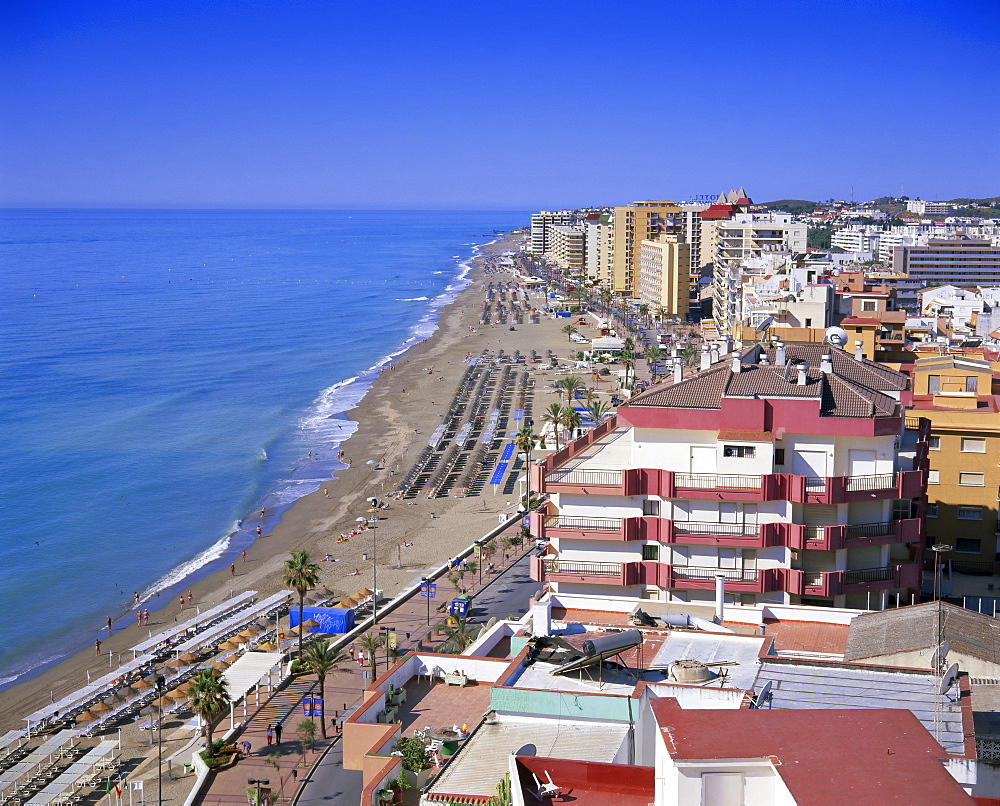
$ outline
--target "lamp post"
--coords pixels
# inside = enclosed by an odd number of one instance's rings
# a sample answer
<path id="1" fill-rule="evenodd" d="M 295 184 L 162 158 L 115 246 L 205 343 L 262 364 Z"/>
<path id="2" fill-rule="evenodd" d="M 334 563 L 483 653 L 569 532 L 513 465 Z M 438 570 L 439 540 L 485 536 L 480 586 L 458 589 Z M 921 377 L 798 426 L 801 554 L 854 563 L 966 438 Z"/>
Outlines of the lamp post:
<path id="1" fill-rule="evenodd" d="M 154 683 L 157 694 L 158 711 L 157 732 L 158 756 L 158 805 L 162 806 L 163 801 L 162 794 L 162 729 L 163 715 L 162 710 L 163 706 L 162 702 L 162 698 L 165 692 L 166 678 L 159 674 L 155 679 Z"/>
<path id="2" fill-rule="evenodd" d="M 427 618 L 426 622 L 429 627 L 430 621 L 430 578 L 426 577 L 422 577 L 421 582 L 424 589 L 427 612 Z"/>
<path id="3" fill-rule="evenodd" d="M 376 626 L 378 621 L 377 610 L 378 593 L 377 586 L 376 531 L 378 527 L 378 518 L 376 513 L 371 518 L 359 517 L 355 520 L 359 524 L 366 524 L 368 528 L 372 531 L 372 538 L 373 542 L 372 547 L 373 583 L 372 587 L 373 593 L 372 604 L 373 602 L 373 626 Z"/>
<path id="4" fill-rule="evenodd" d="M 951 545 L 939 543 L 929 547 L 934 554 L 934 597 L 937 603 L 936 633 L 935 640 L 935 651 L 937 659 L 937 667 L 934 672 L 940 672 L 943 667 L 943 654 L 940 650 L 943 640 L 943 616 L 941 603 L 940 554 L 951 549 Z"/>
<path id="5" fill-rule="evenodd" d="M 261 802 L 261 786 L 269 786 L 269 779 L 256 779 L 248 778 L 247 781 L 248 786 L 257 786 L 256 797 L 256 802 L 257 806 L 260 806 Z"/>
<path id="6" fill-rule="evenodd" d="M 386 670 L 390 669 L 390 657 L 389 636 L 391 631 L 391 627 L 385 625 L 378 627 L 379 633 L 381 635 L 383 643 L 382 643 L 386 656 Z"/>

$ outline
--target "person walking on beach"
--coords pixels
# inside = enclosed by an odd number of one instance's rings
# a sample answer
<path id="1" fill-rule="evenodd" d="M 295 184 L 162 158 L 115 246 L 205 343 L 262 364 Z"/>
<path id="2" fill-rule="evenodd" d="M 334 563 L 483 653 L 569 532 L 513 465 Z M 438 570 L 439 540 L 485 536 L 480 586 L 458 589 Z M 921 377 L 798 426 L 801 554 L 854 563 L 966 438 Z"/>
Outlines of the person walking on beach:
<path id="1" fill-rule="evenodd" d="M 261 525 L 260 527 L 259 524 L 256 528 L 256 533 L 258 537 L 260 537 L 262 533 Z"/>
<path id="2" fill-rule="evenodd" d="M 138 592 L 134 592 L 134 603 L 136 608 L 139 608 L 140 604 L 140 598 Z"/>
<path id="3" fill-rule="evenodd" d="M 101 642 L 98 638 L 95 641 L 95 655 L 98 656 L 100 655 Z"/>
<path id="4" fill-rule="evenodd" d="M 276 744 L 280 744 L 282 735 L 282 725 L 279 721 L 279 723 L 275 723 L 274 729 L 275 739 Z"/>
<path id="5" fill-rule="evenodd" d="M 235 569 L 235 563 L 232 563 L 230 569 L 231 573 L 231 577 L 235 577 L 236 574 Z"/>
<path id="6" fill-rule="evenodd" d="M 107 628 L 109 636 L 112 635 L 112 619 L 109 615 L 109 617 L 107 617 Z"/>
<path id="7" fill-rule="evenodd" d="M 183 594 L 179 597 L 179 602 L 180 610 L 183 611 L 185 604 L 185 598 Z"/>
<path id="8" fill-rule="evenodd" d="M 329 498 L 329 493 L 328 488 L 324 487 L 323 493 L 325 498 Z"/>
<path id="9" fill-rule="evenodd" d="M 149 612 L 146 608 L 143 612 L 143 626 L 148 626 L 149 620 Z"/>
<path id="10" fill-rule="evenodd" d="M 246 563 L 247 561 L 246 551 L 244 549 L 241 553 L 241 555 L 243 563 Z"/>
<path id="11" fill-rule="evenodd" d="M 262 521 L 265 517 L 266 513 L 266 507 L 262 507 L 261 510 L 261 517 Z"/>
<path id="12" fill-rule="evenodd" d="M 269 723 L 266 730 L 266 741 L 268 746 L 271 746 L 273 741 L 274 736 L 274 732 L 273 725 Z"/>

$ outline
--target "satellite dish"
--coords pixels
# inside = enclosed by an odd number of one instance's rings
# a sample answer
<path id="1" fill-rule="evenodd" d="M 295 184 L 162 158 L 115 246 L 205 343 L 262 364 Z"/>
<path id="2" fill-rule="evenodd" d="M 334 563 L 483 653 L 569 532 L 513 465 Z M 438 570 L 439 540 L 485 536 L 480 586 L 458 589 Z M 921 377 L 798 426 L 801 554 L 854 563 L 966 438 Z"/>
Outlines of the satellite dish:
<path id="1" fill-rule="evenodd" d="M 848 343 L 848 334 L 844 329 L 838 326 L 831 326 L 825 332 L 825 341 L 830 344 L 837 347 L 842 348 Z"/>
<path id="2" fill-rule="evenodd" d="M 755 333 L 762 333 L 766 331 L 774 321 L 774 316 L 767 316 L 759 323 L 755 329 Z"/>
<path id="3" fill-rule="evenodd" d="M 931 665 L 934 670 L 939 670 L 945 661 L 947 655 L 950 650 L 950 643 L 946 638 L 942 643 L 934 652 L 931 659 Z"/>
<path id="4" fill-rule="evenodd" d="M 941 681 L 939 692 L 941 695 L 945 695 L 954 684 L 958 675 L 958 664 L 954 663 L 949 667 Z"/>
<path id="5" fill-rule="evenodd" d="M 772 681 L 767 681 L 754 699 L 754 701 L 751 707 L 757 709 L 759 709 L 764 702 L 770 703 L 771 696 Z"/>

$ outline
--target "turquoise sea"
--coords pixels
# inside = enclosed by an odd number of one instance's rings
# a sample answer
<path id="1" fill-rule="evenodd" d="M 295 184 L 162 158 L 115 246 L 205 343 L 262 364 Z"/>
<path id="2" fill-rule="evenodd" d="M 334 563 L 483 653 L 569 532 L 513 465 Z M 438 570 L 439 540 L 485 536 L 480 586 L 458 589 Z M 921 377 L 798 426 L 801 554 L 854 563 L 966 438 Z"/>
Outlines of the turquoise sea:
<path id="1" fill-rule="evenodd" d="M 266 211 L 17 211 L 0 211 L 0 432 L 5 453 L 0 481 L 0 675 L 0 687 L 94 642 L 107 617 L 127 616 L 136 590 L 151 609 L 186 580 L 228 564 L 254 537 L 247 515 L 267 506 L 271 523 L 296 498 L 316 488 L 338 470 L 336 447 L 355 428 L 345 413 L 361 398 L 382 363 L 434 330 L 438 309 L 461 289 L 469 258 L 498 231 L 528 224 L 529 214 L 520 212 Z"/>

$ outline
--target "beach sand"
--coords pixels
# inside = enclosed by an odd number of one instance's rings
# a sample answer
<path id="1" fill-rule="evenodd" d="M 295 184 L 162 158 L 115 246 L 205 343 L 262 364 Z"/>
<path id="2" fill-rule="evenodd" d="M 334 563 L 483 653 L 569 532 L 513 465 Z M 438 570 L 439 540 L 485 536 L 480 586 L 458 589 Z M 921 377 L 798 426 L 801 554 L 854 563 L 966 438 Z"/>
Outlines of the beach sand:
<path id="1" fill-rule="evenodd" d="M 560 330 L 568 320 L 543 317 L 538 325 L 526 323 L 511 332 L 507 326 L 479 326 L 485 283 L 512 280 L 509 274 L 484 274 L 484 261 L 478 258 L 471 273 L 472 284 L 441 310 L 438 331 L 397 358 L 392 371 L 383 371 L 359 405 L 346 415 L 360 426 L 342 447 L 352 464 L 327 483 L 329 499 L 322 488 L 296 501 L 272 530 L 268 529 L 247 551 L 246 562 L 235 556 L 235 578 L 228 567 L 190 585 L 195 604 L 205 609 L 221 602 L 235 592 L 255 589 L 263 597 L 280 590 L 283 565 L 291 550 L 307 550 L 320 567 L 320 583 L 345 596 L 372 583 L 372 563 L 361 555 L 372 550 L 370 531 L 337 545 L 337 537 L 354 527 L 356 518 L 367 515 L 367 497 L 382 497 L 411 465 L 442 418 L 466 366 L 466 353 L 477 355 L 485 348 L 523 351 L 552 349 L 563 361 L 575 348 Z M 471 497 L 427 499 L 422 493 L 409 501 L 392 502 L 377 530 L 378 586 L 388 599 L 496 525 L 499 512 L 513 513 L 517 505 L 517 493 L 504 497 L 487 486 L 483 494 Z M 129 648 L 147 637 L 147 629 L 156 632 L 190 616 L 193 605 L 181 613 L 176 601 L 150 615 L 149 628 L 132 625 L 102 639 L 102 655 L 96 658 L 92 648 L 80 652 L 34 678 L 0 692 L 0 731 L 24 727 L 23 717 L 47 703 L 52 692 L 56 700 L 85 685 L 89 669 L 94 678 L 109 671 L 108 651 L 130 657 Z M 556 376 L 535 370 L 534 420 L 539 431 L 542 410 L 560 398 L 545 388 Z M 487 255 L 518 248 L 519 239 L 515 235 L 483 247 Z M 367 463 L 385 458 L 384 470 Z M 339 562 L 318 562 L 328 552 Z M 592 328 L 579 326 L 584 335 L 593 336 Z M 396 549 L 403 542 L 412 542 L 412 547 Z M 401 553 L 402 568 L 393 569 Z M 139 750 L 147 738 L 138 736 Z M 531 297 L 541 307 L 541 295 Z"/>

